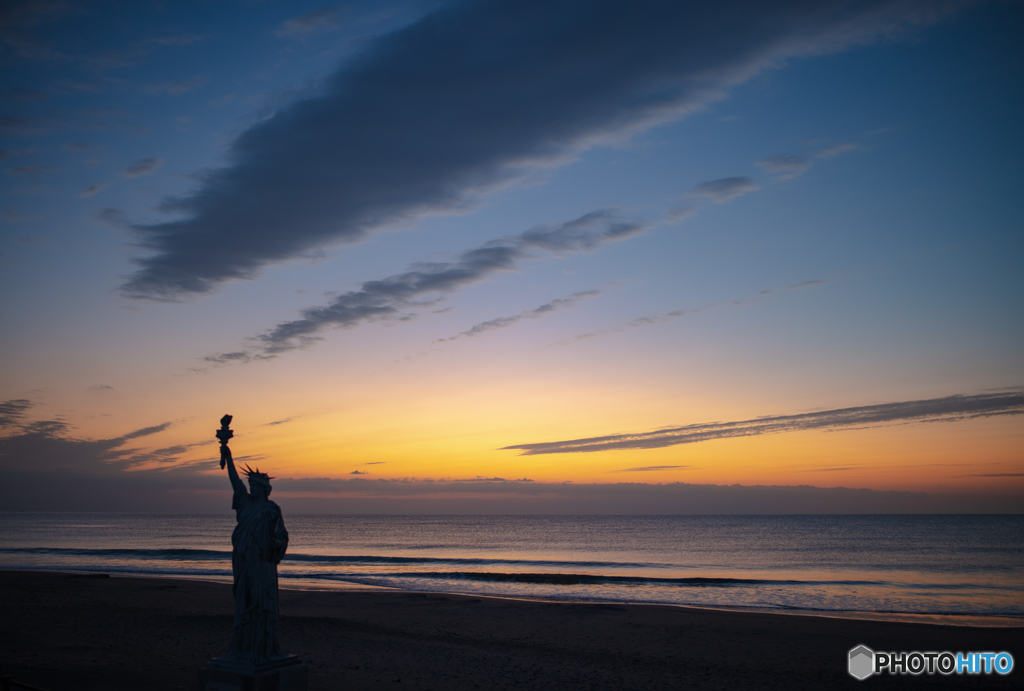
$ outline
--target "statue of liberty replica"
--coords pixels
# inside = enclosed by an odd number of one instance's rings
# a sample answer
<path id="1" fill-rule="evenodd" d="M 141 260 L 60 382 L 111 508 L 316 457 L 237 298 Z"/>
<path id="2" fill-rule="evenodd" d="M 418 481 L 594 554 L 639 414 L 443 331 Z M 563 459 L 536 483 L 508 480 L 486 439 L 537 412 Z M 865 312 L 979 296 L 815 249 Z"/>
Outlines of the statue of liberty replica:
<path id="1" fill-rule="evenodd" d="M 225 682 L 246 690 L 305 691 L 308 667 L 296 656 L 282 653 L 278 633 L 279 614 L 277 566 L 285 555 L 288 543 L 288 535 L 279 506 L 268 498 L 271 492 L 270 476 L 246 466 L 244 471 L 248 484 L 248 491 L 234 464 L 228 441 L 234 436 L 230 426 L 232 416 L 224 415 L 216 435 L 220 442 L 220 469 L 226 467 L 233 491 L 232 508 L 236 514 L 237 524 L 232 534 L 232 558 L 234 613 L 231 641 L 227 653 L 211 661 L 199 674 L 199 691 L 224 688 Z"/>

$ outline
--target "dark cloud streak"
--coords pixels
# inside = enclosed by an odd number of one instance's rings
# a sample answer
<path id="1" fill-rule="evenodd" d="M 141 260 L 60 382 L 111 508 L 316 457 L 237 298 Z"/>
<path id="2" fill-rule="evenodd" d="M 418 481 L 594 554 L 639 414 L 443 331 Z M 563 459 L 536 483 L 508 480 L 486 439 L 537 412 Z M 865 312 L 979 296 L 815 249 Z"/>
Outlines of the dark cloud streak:
<path id="1" fill-rule="evenodd" d="M 536 319 L 556 311 L 572 307 L 584 298 L 597 296 L 601 294 L 598 290 L 576 292 L 565 298 L 554 299 L 536 308 L 524 311 L 520 314 L 507 317 L 500 317 L 476 324 L 469 329 L 449 338 L 435 340 L 435 343 L 453 341 L 463 337 L 474 337 L 491 330 L 507 327 L 524 320 Z"/>
<path id="2" fill-rule="evenodd" d="M 718 204 L 723 203 L 746 193 L 759 190 L 759 186 L 749 177 L 728 177 L 698 184 L 693 191 L 693 195 L 708 197 Z"/>
<path id="3" fill-rule="evenodd" d="M 0 428 L 11 426 L 20 420 L 28 409 L 32 407 L 32 402 L 26 399 L 11 399 L 0 404 Z"/>
<path id="4" fill-rule="evenodd" d="M 17 433 L 0 438 L 0 471 L 64 472 L 87 473 L 106 475 L 153 460 L 168 462 L 175 460 L 177 453 L 183 452 L 188 446 L 172 447 L 147 454 L 138 454 L 135 449 L 123 448 L 128 441 L 155 434 L 167 429 L 172 423 L 165 423 L 133 431 L 116 438 L 96 440 L 73 439 L 67 436 L 68 425 L 60 421 L 44 420 L 25 424 Z"/>
<path id="5" fill-rule="evenodd" d="M 260 426 L 276 426 L 288 423 L 295 419 L 294 417 L 289 417 L 284 419 L 270 422 L 266 423 Z"/>
<path id="6" fill-rule="evenodd" d="M 490 241 L 460 254 L 454 262 L 413 264 L 408 271 L 382 279 L 364 282 L 359 289 L 339 295 L 328 304 L 304 310 L 300 319 L 282 323 L 265 333 L 255 337 L 256 346 L 247 350 L 208 356 L 204 359 L 212 364 L 224 365 L 271 357 L 312 344 L 320 338 L 317 334 L 330 327 L 350 328 L 360 324 L 385 319 L 408 319 L 405 310 L 423 304 L 423 300 L 456 291 L 465 286 L 480 281 L 497 272 L 515 269 L 521 261 L 538 256 L 538 251 L 557 255 L 592 250 L 604 243 L 620 240 L 642 232 L 645 226 L 641 222 L 624 219 L 612 210 L 598 210 L 554 227 L 535 228 L 513 236 Z"/>
<path id="7" fill-rule="evenodd" d="M 506 446 L 502 450 L 519 450 L 525 455 L 592 452 L 628 449 L 649 449 L 721 439 L 810 430 L 830 430 L 898 422 L 925 422 L 948 421 L 1002 415 L 1024 415 L 1024 388 L 1014 391 L 1000 394 L 958 395 L 941 398 L 883 404 L 783 416 L 773 416 L 734 422 L 698 424 L 664 429 L 646 433 L 613 435 L 562 441 L 535 443 Z"/>
<path id="8" fill-rule="evenodd" d="M 964 3 L 956 1 L 868 0 L 859 3 L 798 0 L 768 3 L 593 2 L 556 4 L 533 0 L 454 3 L 405 28 L 377 38 L 326 82 L 320 96 L 298 101 L 240 135 L 231 146 L 226 167 L 205 174 L 195 192 L 163 202 L 163 210 L 181 216 L 161 223 L 134 226 L 150 255 L 137 260 L 140 268 L 121 289 L 129 297 L 170 301 L 208 292 L 224 281 L 254 277 L 262 267 L 331 243 L 356 241 L 378 228 L 425 213 L 460 209 L 479 195 L 514 181 L 539 166 L 556 165 L 600 141 L 675 119 L 723 96 L 726 90 L 793 57 L 830 52 L 911 26 L 930 23 Z M 321 28 L 331 19 L 308 16 L 296 25 Z"/>
<path id="9" fill-rule="evenodd" d="M 128 166 L 124 172 L 125 176 L 129 178 L 134 178 L 149 174 L 154 171 L 164 163 L 163 159 L 154 157 L 139 160 Z"/>

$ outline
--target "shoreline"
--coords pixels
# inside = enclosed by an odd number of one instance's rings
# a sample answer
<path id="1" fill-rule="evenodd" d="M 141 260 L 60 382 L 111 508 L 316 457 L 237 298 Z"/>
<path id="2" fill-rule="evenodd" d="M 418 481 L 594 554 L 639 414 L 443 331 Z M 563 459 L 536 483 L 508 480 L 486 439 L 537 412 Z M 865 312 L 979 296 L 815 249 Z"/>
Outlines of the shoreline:
<path id="1" fill-rule="evenodd" d="M 336 581 L 326 581 L 280 578 L 279 590 L 322 592 L 375 592 L 414 593 L 528 602 L 542 602 L 590 605 L 623 605 L 641 607 L 671 607 L 716 612 L 732 612 L 797 617 L 815 617 L 845 620 L 932 624 L 942 626 L 959 626 L 985 628 L 1024 628 L 1024 617 L 995 616 L 990 615 L 860 611 L 856 610 L 835 610 L 787 609 L 763 607 L 718 606 L 648 602 L 625 602 L 602 600 L 568 599 L 470 593 L 451 591 L 423 591 Z M 69 569 L 4 569 L 0 566 L 0 571 L 50 573 L 103 574 L 111 578 L 147 578 L 231 584 L 231 576 L 125 573 L 113 571 L 88 571 Z"/>
<path id="2" fill-rule="evenodd" d="M 402 688 L 427 689 L 699 689 L 781 687 L 797 689 L 864 688 L 846 672 L 847 651 L 859 645 L 886 651 L 1005 651 L 1024 661 L 1024 644 L 1018 631 L 1005 628 L 743 612 L 677 606 L 537 601 L 392 590 L 285 589 L 280 594 L 282 647 L 310 663 L 310 690 Z M 195 689 L 196 671 L 227 648 L 233 612 L 230 584 L 203 580 L 46 571 L 0 571 L 0 587 L 6 599 L 0 633 L 8 644 L 0 648 L 0 674 L 45 689 Z M 1020 687 L 1021 669 L 1004 675 L 873 677 L 873 683 L 996 688 Z"/>

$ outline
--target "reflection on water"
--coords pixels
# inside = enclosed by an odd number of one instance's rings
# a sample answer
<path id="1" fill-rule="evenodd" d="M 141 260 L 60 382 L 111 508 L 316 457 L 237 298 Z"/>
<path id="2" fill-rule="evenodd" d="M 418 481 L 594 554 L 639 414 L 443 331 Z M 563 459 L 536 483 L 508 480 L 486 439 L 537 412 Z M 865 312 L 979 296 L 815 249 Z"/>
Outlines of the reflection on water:
<path id="1" fill-rule="evenodd" d="M 1024 616 L 1024 516 L 558 516 L 291 516 L 285 516 L 291 535 L 289 553 L 280 566 L 281 583 L 351 583 L 416 590 L 559 599 L 787 609 Z M 67 569 L 169 575 L 230 576 L 230 535 L 235 523 L 232 516 L 0 513 L 0 568 Z"/>

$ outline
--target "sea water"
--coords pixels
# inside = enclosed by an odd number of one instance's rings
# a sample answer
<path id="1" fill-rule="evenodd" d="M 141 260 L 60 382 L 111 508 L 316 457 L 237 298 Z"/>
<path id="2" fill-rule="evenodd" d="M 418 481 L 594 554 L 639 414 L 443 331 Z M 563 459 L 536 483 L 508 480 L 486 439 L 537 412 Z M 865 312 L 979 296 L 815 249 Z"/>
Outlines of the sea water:
<path id="1" fill-rule="evenodd" d="M 279 570 L 282 586 L 360 585 L 423 591 L 564 600 L 670 604 L 803 612 L 857 612 L 1024 617 L 1024 515 L 615 516 L 418 516 L 286 515 L 291 544 Z M 187 577 L 231 577 L 230 535 L 235 523 L 231 515 L 191 515 L 0 512 L 0 568 L 62 570 Z"/>

